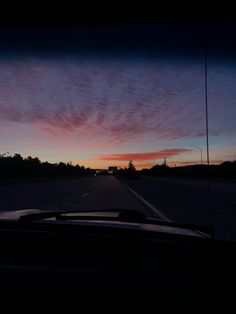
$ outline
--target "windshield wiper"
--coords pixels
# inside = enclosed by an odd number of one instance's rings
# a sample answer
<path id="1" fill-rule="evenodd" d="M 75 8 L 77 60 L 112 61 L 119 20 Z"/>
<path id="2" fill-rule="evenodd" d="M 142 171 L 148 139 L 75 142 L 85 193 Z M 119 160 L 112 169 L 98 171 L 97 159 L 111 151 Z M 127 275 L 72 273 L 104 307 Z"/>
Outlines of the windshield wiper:
<path id="1" fill-rule="evenodd" d="M 112 221 L 116 220 L 126 222 L 134 222 L 145 223 L 147 220 L 146 216 L 141 212 L 136 210 L 124 209 L 104 209 L 102 210 L 97 210 L 75 211 L 52 211 L 40 213 L 32 213 L 20 216 L 18 220 L 20 222 L 30 222 L 52 218 L 56 218 L 58 220 L 92 220 L 96 219 L 97 220 L 108 220 Z M 90 215 L 94 213 L 118 213 L 118 216 L 114 216 L 98 215 L 100 216 Z"/>
<path id="2" fill-rule="evenodd" d="M 137 210 L 127 209 L 105 209 L 99 210 L 74 211 L 51 211 L 36 213 L 32 213 L 20 216 L 18 220 L 20 222 L 32 222 L 47 219 L 54 218 L 59 221 L 76 220 L 80 221 L 85 220 L 115 221 L 123 222 L 136 223 L 151 224 L 170 227 L 174 227 L 184 229 L 203 232 L 211 235 L 211 228 L 206 226 L 201 226 L 194 224 L 188 224 L 170 221 L 165 221 L 147 217 L 145 214 Z M 117 216 L 113 216 L 105 215 L 108 213 L 117 213 Z M 98 213 L 104 213 L 104 215 L 95 215 Z"/>

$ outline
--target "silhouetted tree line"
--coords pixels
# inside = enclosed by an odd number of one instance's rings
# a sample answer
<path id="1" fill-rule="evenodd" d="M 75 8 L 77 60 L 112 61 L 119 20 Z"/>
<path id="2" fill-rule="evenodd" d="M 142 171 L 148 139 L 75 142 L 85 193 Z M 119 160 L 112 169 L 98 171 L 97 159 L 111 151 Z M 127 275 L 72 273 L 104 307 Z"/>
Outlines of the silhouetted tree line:
<path id="1" fill-rule="evenodd" d="M 236 178 L 236 161 L 230 162 L 231 161 L 226 161 L 218 165 L 193 165 L 177 167 L 169 167 L 166 165 L 156 165 L 149 169 L 144 169 L 139 172 L 143 175 L 156 176 L 165 176 L 188 177 L 206 177 L 208 176 L 214 178 L 220 177 L 231 178 Z"/>
<path id="2" fill-rule="evenodd" d="M 95 173 L 94 169 L 88 168 L 83 167 L 85 166 L 74 165 L 73 166 L 71 162 L 67 163 L 60 162 L 58 163 L 41 162 L 38 157 L 34 158 L 30 156 L 24 158 L 19 154 L 15 154 L 11 156 L 7 154 L 0 154 L 0 178 L 17 177 L 24 177 L 39 176 L 37 177 L 46 176 L 72 176 L 91 175 Z"/>

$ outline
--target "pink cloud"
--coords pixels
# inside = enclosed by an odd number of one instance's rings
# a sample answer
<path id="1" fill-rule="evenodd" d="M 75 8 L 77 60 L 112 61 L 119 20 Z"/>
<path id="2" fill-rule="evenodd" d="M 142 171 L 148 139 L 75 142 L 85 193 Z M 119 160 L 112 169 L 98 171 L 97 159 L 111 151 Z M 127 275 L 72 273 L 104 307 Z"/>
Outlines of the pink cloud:
<path id="1" fill-rule="evenodd" d="M 201 69 L 176 64 L 175 66 L 156 64 L 137 64 L 129 63 L 125 65 L 114 62 L 89 62 L 82 63 L 75 61 L 71 62 L 32 60 L 0 65 L 3 73 L 0 79 L 0 120 L 32 124 L 34 126 L 42 125 L 44 131 L 59 137 L 67 133 L 69 138 L 73 132 L 84 138 L 94 137 L 98 140 L 104 137 L 108 142 L 120 144 L 135 140 L 171 140 L 204 137 L 204 111 L 202 106 L 203 96 L 202 84 L 200 80 L 202 73 Z M 222 134 L 227 126 L 218 127 L 211 135 Z"/>
<path id="2" fill-rule="evenodd" d="M 179 148 L 181 149 L 167 149 L 153 152 L 137 153 L 118 154 L 114 154 L 104 155 L 99 157 L 98 160 L 111 161 L 127 161 L 132 160 L 137 162 L 141 161 L 151 161 L 164 158 L 167 157 L 167 158 L 176 156 L 180 154 L 191 152 L 193 150 L 187 149 L 183 149 Z"/>

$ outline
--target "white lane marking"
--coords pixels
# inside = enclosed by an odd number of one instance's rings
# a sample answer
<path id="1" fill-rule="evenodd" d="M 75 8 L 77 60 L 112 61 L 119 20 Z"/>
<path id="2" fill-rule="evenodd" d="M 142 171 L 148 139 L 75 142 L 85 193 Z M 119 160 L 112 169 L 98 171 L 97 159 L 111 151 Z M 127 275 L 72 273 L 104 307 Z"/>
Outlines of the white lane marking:
<path id="1" fill-rule="evenodd" d="M 160 211 L 151 204 L 136 192 L 132 189 L 126 184 L 123 182 L 121 183 L 137 198 L 142 202 L 151 210 L 157 214 L 160 218 L 164 220 L 164 221 L 171 222 L 171 220 Z"/>
<path id="2" fill-rule="evenodd" d="M 196 233 L 202 235 L 200 236 L 209 237 L 207 238 L 212 237 L 210 235 L 201 231 L 193 229 L 195 230 L 192 230 Z"/>
<path id="3" fill-rule="evenodd" d="M 81 194 L 81 198 L 84 198 L 90 195 L 91 193 L 88 192 L 82 195 Z"/>
<path id="4" fill-rule="evenodd" d="M 175 221 L 171 220 L 156 208 L 151 204 L 147 201 L 145 199 L 132 189 L 126 184 L 122 181 L 119 182 L 123 185 L 134 195 L 150 209 L 156 213 L 156 214 L 160 216 L 160 218 L 167 222 L 173 222 Z M 203 232 L 196 230 L 192 230 L 193 234 L 200 234 L 200 235 L 205 237 L 209 237 L 209 235 Z"/>

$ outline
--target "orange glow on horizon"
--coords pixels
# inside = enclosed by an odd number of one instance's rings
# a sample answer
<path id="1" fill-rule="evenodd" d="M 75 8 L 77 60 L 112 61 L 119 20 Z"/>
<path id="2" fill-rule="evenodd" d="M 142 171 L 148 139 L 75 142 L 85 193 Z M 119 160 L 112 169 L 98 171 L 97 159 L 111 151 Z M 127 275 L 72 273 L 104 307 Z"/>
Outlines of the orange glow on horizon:
<path id="1" fill-rule="evenodd" d="M 128 163 L 124 164 L 116 163 L 113 161 L 104 163 L 100 163 L 96 161 L 87 161 L 76 160 L 72 161 L 73 166 L 74 165 L 78 164 L 87 168 L 88 167 L 94 169 L 102 169 L 106 170 L 107 168 L 111 166 L 115 166 L 121 169 L 127 168 L 128 167 Z M 167 162 L 167 166 L 172 167 L 179 167 L 193 165 L 199 165 L 201 163 L 198 161 L 180 161 L 174 162 L 174 160 L 172 164 L 172 162 Z M 159 162 L 139 163 L 135 163 L 134 161 L 134 165 L 137 170 L 148 169 L 149 169 L 156 165 L 162 165 L 163 163 L 164 162 Z M 211 160 L 210 163 L 212 165 L 216 165 L 220 164 L 224 161 L 222 160 Z M 204 165 L 207 162 L 203 162 Z"/>

